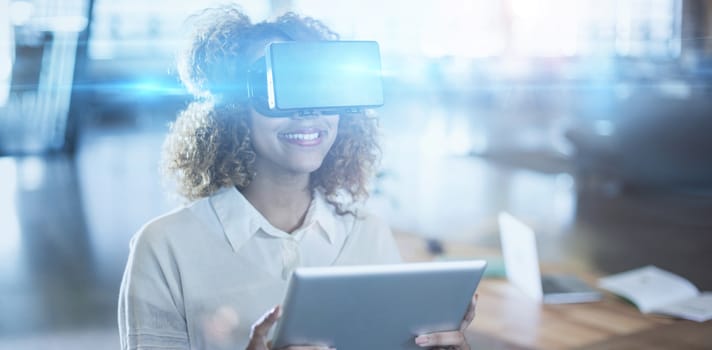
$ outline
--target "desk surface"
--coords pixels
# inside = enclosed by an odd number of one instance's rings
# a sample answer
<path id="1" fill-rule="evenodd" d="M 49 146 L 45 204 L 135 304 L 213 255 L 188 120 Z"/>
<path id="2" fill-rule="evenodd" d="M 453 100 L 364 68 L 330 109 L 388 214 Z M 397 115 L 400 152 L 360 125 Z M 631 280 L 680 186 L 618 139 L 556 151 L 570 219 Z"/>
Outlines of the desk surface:
<path id="1" fill-rule="evenodd" d="M 603 301 L 592 303 L 553 305 L 542 305 L 530 299 L 502 278 L 485 278 L 477 289 L 479 294 L 476 319 L 468 330 L 467 336 L 473 349 L 628 349 L 712 349 L 712 321 L 701 323 L 639 313 L 637 308 L 606 292 Z M 428 253 L 424 239 L 404 234 L 395 234 L 405 261 L 428 261 L 434 258 Z M 445 243 L 445 250 L 459 257 L 485 258 L 495 256 L 498 252 L 462 243 Z M 579 265 L 571 268 L 558 266 L 553 268 L 576 273 L 591 282 L 595 281 L 596 271 L 587 271 Z"/>

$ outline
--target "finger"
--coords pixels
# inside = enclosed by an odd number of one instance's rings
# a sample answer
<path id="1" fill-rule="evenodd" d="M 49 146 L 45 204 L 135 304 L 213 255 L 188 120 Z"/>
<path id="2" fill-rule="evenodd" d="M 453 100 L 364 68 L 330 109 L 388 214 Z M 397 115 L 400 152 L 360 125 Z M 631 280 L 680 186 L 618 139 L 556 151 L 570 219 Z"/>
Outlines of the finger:
<path id="1" fill-rule="evenodd" d="M 451 331 L 449 332 L 440 332 L 423 335 L 421 335 L 415 338 L 416 344 L 422 347 L 441 346 L 458 346 L 466 342 L 463 333 L 460 331 Z"/>
<path id="2" fill-rule="evenodd" d="M 475 315 L 475 310 L 474 308 L 471 304 L 467 312 L 464 317 L 459 328 L 460 331 L 463 331 L 467 329 L 473 320 Z"/>
<path id="3" fill-rule="evenodd" d="M 274 308 L 262 316 L 252 327 L 251 338 L 262 338 L 266 337 L 270 329 L 279 318 L 281 315 L 281 311 L 279 306 L 275 306 Z"/>
<path id="4" fill-rule="evenodd" d="M 469 327 L 475 316 L 476 311 L 477 295 L 478 294 L 474 294 L 473 298 L 463 319 L 460 326 L 460 331 L 463 331 Z"/>
<path id="5" fill-rule="evenodd" d="M 461 345 L 446 346 L 432 347 L 429 349 L 434 350 L 471 350 L 471 348 L 467 342 L 466 342 Z"/>

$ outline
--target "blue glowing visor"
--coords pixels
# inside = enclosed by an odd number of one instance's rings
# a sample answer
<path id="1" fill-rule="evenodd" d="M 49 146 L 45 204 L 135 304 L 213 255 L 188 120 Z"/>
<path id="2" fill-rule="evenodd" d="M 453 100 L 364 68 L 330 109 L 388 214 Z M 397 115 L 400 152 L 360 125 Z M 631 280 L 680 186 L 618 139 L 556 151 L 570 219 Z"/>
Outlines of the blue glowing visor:
<path id="1" fill-rule="evenodd" d="M 282 42 L 268 44 L 265 48 L 265 56 L 251 66 L 248 90 L 253 107 L 263 115 L 274 117 L 285 117 L 297 114 L 307 115 L 316 113 L 329 114 L 357 113 L 366 108 L 371 108 L 383 105 L 383 90 L 381 74 L 381 63 L 378 43 L 374 41 L 316 41 L 312 42 Z"/>

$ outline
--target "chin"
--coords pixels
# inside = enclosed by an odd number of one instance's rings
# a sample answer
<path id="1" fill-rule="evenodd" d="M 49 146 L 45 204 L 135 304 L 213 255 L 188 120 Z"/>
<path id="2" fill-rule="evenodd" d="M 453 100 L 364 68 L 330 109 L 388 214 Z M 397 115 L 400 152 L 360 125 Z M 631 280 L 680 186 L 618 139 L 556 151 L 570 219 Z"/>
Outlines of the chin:
<path id="1" fill-rule="evenodd" d="M 300 162 L 297 164 L 292 164 L 288 168 L 290 171 L 296 174 L 310 174 L 316 171 L 321 167 L 322 163 L 321 161 L 317 162 Z"/>

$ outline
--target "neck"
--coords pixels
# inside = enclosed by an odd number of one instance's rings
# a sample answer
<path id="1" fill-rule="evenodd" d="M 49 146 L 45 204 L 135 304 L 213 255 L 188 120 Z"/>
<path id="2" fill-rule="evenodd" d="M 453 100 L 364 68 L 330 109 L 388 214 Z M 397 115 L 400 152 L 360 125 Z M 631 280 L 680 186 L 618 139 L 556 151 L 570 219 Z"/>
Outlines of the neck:
<path id="1" fill-rule="evenodd" d="M 270 176 L 263 173 L 256 177 L 242 192 L 246 199 L 275 227 L 286 232 L 291 233 L 302 225 L 303 221 L 312 199 L 312 194 L 309 188 L 309 174 L 297 174 L 293 175 L 283 174 L 276 176 Z"/>

